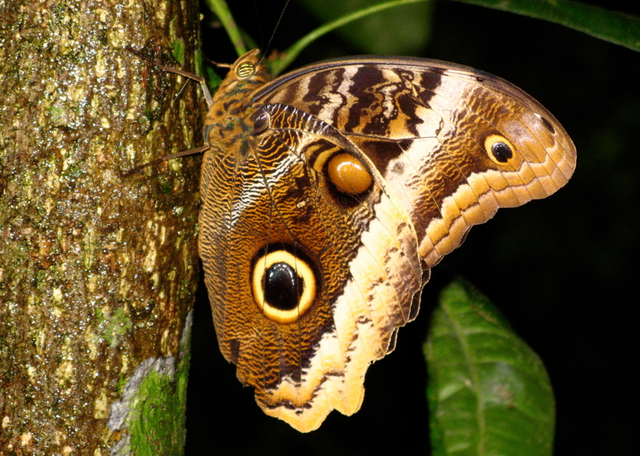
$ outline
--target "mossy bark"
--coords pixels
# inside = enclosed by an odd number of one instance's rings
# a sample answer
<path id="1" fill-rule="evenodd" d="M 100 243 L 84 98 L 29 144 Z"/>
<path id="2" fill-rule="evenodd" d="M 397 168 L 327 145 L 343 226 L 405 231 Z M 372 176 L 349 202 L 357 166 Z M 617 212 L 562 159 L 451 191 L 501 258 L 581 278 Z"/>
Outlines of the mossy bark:
<path id="1" fill-rule="evenodd" d="M 191 148 L 201 143 L 201 114 L 204 108 L 197 86 L 192 83 L 176 98 L 184 79 L 149 66 L 124 48 L 129 45 L 166 64 L 193 71 L 198 47 L 198 3 L 192 0 L 107 2 L 99 1 L 32 2 L 23 0 L 0 3 L 0 322 L 0 454 L 174 454 L 182 449 L 190 315 L 198 276 L 196 237 L 199 158 L 190 157 L 167 162 L 122 179 L 122 173 L 153 158 Z"/>

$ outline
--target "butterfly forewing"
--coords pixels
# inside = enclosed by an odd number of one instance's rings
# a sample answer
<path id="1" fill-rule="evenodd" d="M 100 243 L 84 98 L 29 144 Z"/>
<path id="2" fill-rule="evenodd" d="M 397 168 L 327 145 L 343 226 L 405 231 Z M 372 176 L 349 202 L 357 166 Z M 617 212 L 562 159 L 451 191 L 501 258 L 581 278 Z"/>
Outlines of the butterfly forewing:
<path id="1" fill-rule="evenodd" d="M 269 83 L 253 95 L 254 101 L 260 103 L 282 103 L 297 107 L 336 127 L 362 150 L 409 212 L 421 242 L 420 253 L 430 267 L 456 247 L 469 227 L 487 221 L 499 207 L 513 207 L 534 199 L 544 198 L 563 186 L 573 173 L 576 161 L 575 147 L 559 122 L 541 105 L 522 90 L 499 78 L 470 68 L 438 61 L 419 59 L 388 59 L 361 57 L 317 64 L 298 70 Z M 489 148 L 492 141 L 505 142 L 514 156 L 504 162 L 497 161 Z"/>
<path id="2" fill-rule="evenodd" d="M 301 431 L 315 430 L 333 408 L 348 415 L 359 409 L 364 392 L 364 375 L 369 365 L 393 349 L 397 329 L 416 317 L 421 289 L 432 266 L 458 245 L 469 228 L 490 218 L 499 207 L 514 206 L 549 195 L 567 182 L 575 166 L 575 148 L 559 123 L 536 101 L 504 80 L 465 67 L 419 59 L 359 58 L 321 63 L 288 74 L 268 84 L 261 65 L 253 75 L 237 70 L 258 62 L 255 51 L 240 58 L 217 93 L 206 121 L 210 146 L 203 165 L 200 249 L 220 347 L 226 358 L 237 365 L 238 379 L 254 388 L 257 402 L 267 414 L 279 417 Z"/>

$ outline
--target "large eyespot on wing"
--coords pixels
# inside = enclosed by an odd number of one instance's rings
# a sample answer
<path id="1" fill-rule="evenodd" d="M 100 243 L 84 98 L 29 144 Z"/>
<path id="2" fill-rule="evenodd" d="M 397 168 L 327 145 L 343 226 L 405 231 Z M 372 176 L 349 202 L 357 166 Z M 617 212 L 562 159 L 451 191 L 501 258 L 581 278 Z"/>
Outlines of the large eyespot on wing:
<path id="1" fill-rule="evenodd" d="M 309 310 L 316 298 L 317 281 L 313 268 L 308 260 L 299 254 L 295 254 L 285 248 L 261 253 L 253 263 L 251 284 L 255 303 L 267 318 L 281 324 L 287 324 L 295 322 Z"/>

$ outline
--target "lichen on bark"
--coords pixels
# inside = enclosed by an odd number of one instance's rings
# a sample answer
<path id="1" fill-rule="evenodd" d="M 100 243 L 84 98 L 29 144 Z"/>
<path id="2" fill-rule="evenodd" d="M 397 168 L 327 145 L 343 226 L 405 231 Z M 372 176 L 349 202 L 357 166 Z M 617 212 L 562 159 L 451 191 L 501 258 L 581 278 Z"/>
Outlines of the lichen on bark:
<path id="1" fill-rule="evenodd" d="M 122 180 L 123 172 L 154 158 L 196 146 L 201 140 L 201 116 L 204 106 L 195 83 L 175 98 L 185 80 L 147 65 L 124 48 L 130 45 L 167 64 L 193 71 L 198 39 L 198 3 L 191 0 L 109 2 L 80 0 L 55 3 L 7 2 L 0 3 L 0 86 L 3 90 L 0 106 L 0 453 L 31 454 L 108 454 L 128 430 L 113 431 L 107 426 L 112 404 L 120 400 L 128 378 L 148 359 L 173 358 L 181 362 L 180 341 L 192 305 L 198 274 L 196 235 L 199 159 L 193 157 L 164 163 Z"/>

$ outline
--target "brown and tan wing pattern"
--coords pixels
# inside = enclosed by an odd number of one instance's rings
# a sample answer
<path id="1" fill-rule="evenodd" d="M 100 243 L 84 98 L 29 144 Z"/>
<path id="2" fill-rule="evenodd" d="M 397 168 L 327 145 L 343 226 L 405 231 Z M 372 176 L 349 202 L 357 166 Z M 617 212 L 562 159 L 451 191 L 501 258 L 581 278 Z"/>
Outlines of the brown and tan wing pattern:
<path id="1" fill-rule="evenodd" d="M 334 126 L 363 151 L 410 214 L 420 240 L 420 254 L 430 268 L 446 254 L 456 248 L 470 226 L 488 221 L 499 207 L 513 207 L 548 196 L 567 183 L 576 166 L 576 150 L 567 133 L 550 112 L 519 88 L 497 77 L 469 68 L 439 61 L 402 58 L 385 59 L 363 57 L 317 64 L 292 72 L 265 86 L 254 95 L 254 102 L 279 103 L 294 106 Z"/>
<path id="2" fill-rule="evenodd" d="M 293 72 L 269 83 L 254 51 L 238 60 L 216 95 L 205 124 L 211 149 L 205 154 L 201 181 L 200 250 L 220 348 L 226 358 L 237 365 L 238 379 L 254 388 L 257 402 L 267 414 L 281 418 L 302 432 L 317 429 L 331 409 L 349 415 L 361 408 L 367 366 L 393 349 L 397 330 L 417 315 L 421 289 L 432 266 L 457 246 L 470 226 L 487 221 L 499 207 L 514 206 L 551 194 L 566 183 L 575 168 L 575 149 L 566 133 L 549 112 L 522 91 L 502 80 L 475 70 L 429 60 L 361 58 L 322 63 Z"/>

